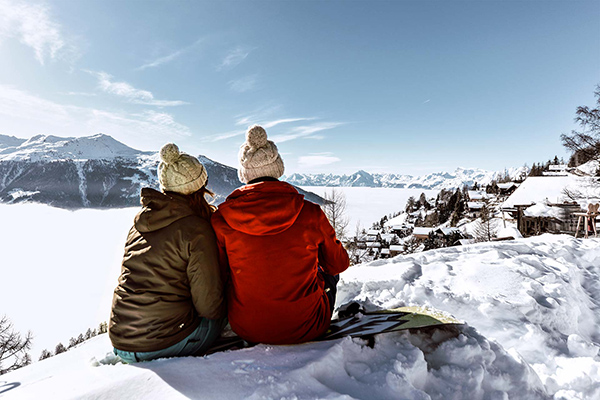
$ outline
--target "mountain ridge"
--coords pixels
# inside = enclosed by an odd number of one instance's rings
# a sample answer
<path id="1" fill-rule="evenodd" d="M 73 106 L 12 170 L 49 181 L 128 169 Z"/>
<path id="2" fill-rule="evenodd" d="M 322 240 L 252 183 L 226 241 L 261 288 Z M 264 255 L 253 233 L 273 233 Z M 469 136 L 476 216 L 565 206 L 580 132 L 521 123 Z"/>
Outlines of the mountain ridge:
<path id="1" fill-rule="evenodd" d="M 466 185 L 472 186 L 476 183 L 482 186 L 507 175 L 512 179 L 516 179 L 522 176 L 526 171 L 525 167 L 513 168 L 502 171 L 490 171 L 477 168 L 469 168 L 457 167 L 453 174 L 445 171 L 432 173 L 421 176 L 414 176 L 406 174 L 382 173 L 370 173 L 362 170 L 350 175 L 337 175 L 328 173 L 312 174 L 295 173 L 281 178 L 292 184 L 300 186 L 358 187 L 423 189 L 436 190 L 456 188 Z"/>
<path id="2" fill-rule="evenodd" d="M 136 150 L 103 133 L 80 137 L 62 137 L 51 135 L 37 135 L 27 139 L 4 135 L 0 135 L 0 203 L 39 202 L 68 209 L 126 207 L 139 205 L 139 192 L 142 187 L 158 188 L 156 172 L 159 161 L 158 152 Z M 322 198 L 298 187 L 309 186 L 394 188 L 430 189 L 434 190 L 449 189 L 475 184 L 484 185 L 507 174 L 512 178 L 522 174 L 525 167 L 511 169 L 500 172 L 458 167 L 453 173 L 437 172 L 422 176 L 390 173 L 371 173 L 361 170 L 349 175 L 338 175 L 330 173 L 310 174 L 294 173 L 281 179 L 295 186 L 309 200 L 322 205 Z M 243 184 L 238 179 L 236 169 L 199 155 L 208 172 L 209 178 L 208 188 L 215 193 L 215 203 L 220 203 L 234 190 Z"/>
<path id="3" fill-rule="evenodd" d="M 160 160 L 159 153 L 136 150 L 105 134 L 81 137 L 61 137 L 50 135 L 37 135 L 29 139 L 22 139 L 4 135 L 0 135 L 0 203 L 36 202 L 67 209 L 92 208 L 115 208 L 139 206 L 139 195 L 142 187 L 159 188 L 156 170 Z M 207 170 L 209 178 L 207 187 L 215 194 L 214 202 L 218 204 L 224 201 L 231 192 L 242 185 L 238 178 L 237 169 L 217 162 L 203 155 L 197 156 Z M 308 200 L 322 205 L 323 199 L 316 194 L 296 188 Z"/>

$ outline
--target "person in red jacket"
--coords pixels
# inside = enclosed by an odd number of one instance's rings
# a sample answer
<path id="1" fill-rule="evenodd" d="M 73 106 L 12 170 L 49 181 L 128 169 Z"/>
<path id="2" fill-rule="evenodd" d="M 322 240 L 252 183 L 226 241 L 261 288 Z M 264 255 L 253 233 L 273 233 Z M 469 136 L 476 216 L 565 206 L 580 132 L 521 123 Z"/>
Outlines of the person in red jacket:
<path id="1" fill-rule="evenodd" d="M 230 278 L 227 286 L 228 316 L 232 330 L 245 340 L 255 343 L 280 344 L 300 343 L 314 339 L 326 332 L 329 326 L 335 302 L 337 275 L 349 267 L 349 257 L 320 207 L 304 199 L 292 185 L 278 180 L 283 174 L 284 166 L 275 144 L 268 139 L 264 129 L 256 124 L 247 131 L 246 142 L 241 146 L 239 156 L 240 160 L 239 177 L 246 185 L 234 191 L 212 216 L 211 222 L 216 234 L 221 268 L 227 269 Z"/>

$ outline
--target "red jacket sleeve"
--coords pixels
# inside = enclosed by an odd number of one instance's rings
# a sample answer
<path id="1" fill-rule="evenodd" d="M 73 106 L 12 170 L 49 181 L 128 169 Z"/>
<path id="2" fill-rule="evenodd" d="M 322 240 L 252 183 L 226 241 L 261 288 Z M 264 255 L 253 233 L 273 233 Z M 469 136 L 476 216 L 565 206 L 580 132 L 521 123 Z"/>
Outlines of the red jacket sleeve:
<path id="1" fill-rule="evenodd" d="M 323 268 L 324 272 L 330 275 L 336 275 L 346 270 L 349 266 L 349 258 L 347 253 L 341 242 L 337 238 L 334 230 L 322 210 L 318 207 L 318 220 L 319 228 L 323 236 L 323 240 L 319 245 L 319 252 L 318 259 L 319 265 Z"/>

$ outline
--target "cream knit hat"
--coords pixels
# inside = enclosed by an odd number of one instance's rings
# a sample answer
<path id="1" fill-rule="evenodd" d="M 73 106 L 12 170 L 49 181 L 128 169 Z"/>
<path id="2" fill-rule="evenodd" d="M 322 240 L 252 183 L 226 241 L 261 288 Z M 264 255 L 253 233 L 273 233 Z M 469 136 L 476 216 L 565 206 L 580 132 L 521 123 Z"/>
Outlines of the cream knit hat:
<path id="1" fill-rule="evenodd" d="M 160 187 L 163 192 L 170 191 L 186 195 L 191 194 L 202 188 L 206 183 L 208 178 L 206 170 L 196 157 L 180 152 L 178 147 L 172 143 L 168 143 L 163 146 L 160 151 L 160 155 L 161 161 L 158 167 L 158 176 Z"/>
<path id="2" fill-rule="evenodd" d="M 260 125 L 254 125 L 249 128 L 246 134 L 246 141 L 240 148 L 239 155 L 240 167 L 238 170 L 238 176 L 241 182 L 247 183 L 257 178 L 266 177 L 280 178 L 284 172 L 284 165 L 275 143 L 267 139 L 267 133 Z"/>

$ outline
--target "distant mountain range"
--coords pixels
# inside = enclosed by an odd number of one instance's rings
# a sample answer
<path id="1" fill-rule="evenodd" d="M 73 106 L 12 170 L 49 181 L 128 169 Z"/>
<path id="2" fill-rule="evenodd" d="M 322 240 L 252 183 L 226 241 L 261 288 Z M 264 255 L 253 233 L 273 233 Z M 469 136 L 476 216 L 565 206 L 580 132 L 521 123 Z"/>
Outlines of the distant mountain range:
<path id="1" fill-rule="evenodd" d="M 141 187 L 159 188 L 156 171 L 159 161 L 158 152 L 145 152 L 131 148 L 107 135 L 100 134 L 91 136 L 75 138 L 44 135 L 35 136 L 27 140 L 0 134 L 0 203 L 37 202 L 68 209 L 89 208 L 113 208 L 138 206 Z M 209 177 L 208 188 L 215 193 L 215 203 L 221 203 L 235 189 L 243 185 L 238 179 L 236 169 L 214 161 L 200 154 L 199 159 L 206 167 Z M 298 189 L 308 200 L 321 204 L 323 199 L 317 195 Z"/>
<path id="2" fill-rule="evenodd" d="M 293 174 L 283 178 L 289 183 L 300 186 L 358 187 L 406 188 L 440 190 L 461 187 L 465 185 L 472 186 L 476 183 L 480 185 L 485 185 L 507 174 L 514 180 L 525 172 L 525 167 L 519 167 L 500 172 L 488 171 L 480 169 L 473 169 L 457 168 L 453 173 L 443 172 L 433 173 L 422 176 L 417 176 L 394 174 L 372 174 L 362 170 L 350 175 L 318 174 Z"/>
<path id="3" fill-rule="evenodd" d="M 147 152 L 134 149 L 104 134 L 85 137 L 60 137 L 48 135 L 37 135 L 27 140 L 0 134 L 0 203 L 14 203 L 31 201 L 68 209 L 87 208 L 107 208 L 137 206 L 139 202 L 139 194 L 142 187 L 158 188 L 156 172 L 159 161 L 158 152 Z M 362 170 L 350 175 L 318 174 L 293 174 L 282 178 L 294 186 L 328 186 L 406 188 L 441 190 L 477 183 L 484 185 L 507 173 L 514 178 L 524 172 L 522 167 L 501 172 L 492 172 L 479 169 L 458 168 L 452 173 L 443 172 L 414 177 L 409 175 L 391 174 L 372 174 Z M 209 177 L 208 188 L 216 194 L 216 204 L 222 202 L 233 190 L 242 185 L 237 176 L 237 170 L 201 155 L 197 156 L 207 169 Z M 321 204 L 324 200 L 315 194 L 297 188 L 309 200 Z"/>

